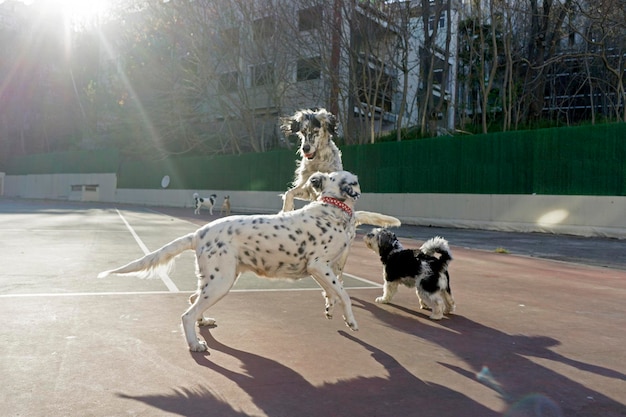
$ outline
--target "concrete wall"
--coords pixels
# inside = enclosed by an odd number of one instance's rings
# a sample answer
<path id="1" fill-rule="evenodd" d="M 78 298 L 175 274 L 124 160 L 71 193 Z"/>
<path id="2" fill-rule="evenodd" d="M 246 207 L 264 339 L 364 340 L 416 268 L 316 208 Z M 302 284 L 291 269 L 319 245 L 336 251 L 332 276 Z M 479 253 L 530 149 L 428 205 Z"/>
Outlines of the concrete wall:
<path id="1" fill-rule="evenodd" d="M 356 205 L 358 210 L 374 211 L 397 217 L 407 224 L 514 231 L 570 234 L 584 236 L 601 236 L 619 238 L 626 238 L 626 197 L 616 196 L 583 196 L 460 194 L 372 194 L 364 193 Z M 278 192 L 251 192 L 218 190 L 120 189 L 116 189 L 116 174 L 58 174 L 42 175 L 6 176 L 4 182 L 4 196 L 11 197 L 53 199 L 95 199 L 102 202 L 193 208 L 192 193 L 197 192 L 204 196 L 214 193 L 218 196 L 216 208 L 218 213 L 225 195 L 230 195 L 233 213 L 274 213 L 280 210 L 282 202 Z M 72 185 L 99 185 L 97 194 L 84 194 L 80 197 L 72 192 Z"/>
<path id="2" fill-rule="evenodd" d="M 447 227 L 470 228 L 509 231 L 536 232 L 621 238 L 626 238 L 626 197 L 614 196 L 578 196 L 466 194 L 365 194 L 358 203 L 358 209 L 376 211 L 395 216 L 407 224 L 414 224 Z"/>
<path id="3" fill-rule="evenodd" d="M 5 176 L 4 185 L 4 196 L 11 197 L 66 200 L 85 201 L 115 201 L 115 193 L 117 185 L 117 174 L 110 173 L 108 174 L 57 174 Z M 92 187 L 83 187 L 87 186 L 97 186 L 97 191 L 93 191 Z M 78 191 L 78 186 L 83 186 L 81 191 Z"/>

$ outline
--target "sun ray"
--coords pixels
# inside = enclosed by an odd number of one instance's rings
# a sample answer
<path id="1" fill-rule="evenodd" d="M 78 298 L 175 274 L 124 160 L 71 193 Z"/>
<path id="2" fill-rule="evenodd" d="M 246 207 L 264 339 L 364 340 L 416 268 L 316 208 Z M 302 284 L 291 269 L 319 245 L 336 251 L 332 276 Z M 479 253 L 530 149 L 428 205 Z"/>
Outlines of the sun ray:
<path id="1" fill-rule="evenodd" d="M 23 3 L 35 5 L 51 12 L 58 13 L 62 15 L 68 26 L 72 29 L 78 29 L 93 25 L 97 25 L 99 18 L 111 8 L 111 0 L 27 0 Z"/>

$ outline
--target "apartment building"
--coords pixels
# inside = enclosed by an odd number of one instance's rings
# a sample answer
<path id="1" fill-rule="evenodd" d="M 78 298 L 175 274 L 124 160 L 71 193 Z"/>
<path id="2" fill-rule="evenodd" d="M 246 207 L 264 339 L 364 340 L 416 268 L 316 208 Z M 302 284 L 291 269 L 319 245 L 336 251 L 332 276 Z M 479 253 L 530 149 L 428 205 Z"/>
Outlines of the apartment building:
<path id="1" fill-rule="evenodd" d="M 222 14 L 213 36 L 211 56 L 218 57 L 214 66 L 214 88 L 207 101 L 206 108 L 225 124 L 230 120 L 242 131 L 271 135 L 276 133 L 276 117 L 303 107 L 325 106 L 338 114 L 349 142 L 364 142 L 373 135 L 403 127 L 417 126 L 425 120 L 420 107 L 431 106 L 431 110 L 425 118 L 448 130 L 454 127 L 454 93 L 456 89 L 456 29 L 459 14 L 451 2 L 430 2 L 429 19 L 423 19 L 422 2 L 400 2 L 337 0 L 330 2 L 310 1 L 268 1 L 258 0 L 244 4 L 223 0 L 219 9 Z M 432 96 L 430 100 L 423 99 L 427 88 Z M 255 121 L 240 123 L 252 114 Z M 428 63 L 428 70 L 424 71 L 424 63 Z M 424 30 L 425 21 L 429 29 Z"/>

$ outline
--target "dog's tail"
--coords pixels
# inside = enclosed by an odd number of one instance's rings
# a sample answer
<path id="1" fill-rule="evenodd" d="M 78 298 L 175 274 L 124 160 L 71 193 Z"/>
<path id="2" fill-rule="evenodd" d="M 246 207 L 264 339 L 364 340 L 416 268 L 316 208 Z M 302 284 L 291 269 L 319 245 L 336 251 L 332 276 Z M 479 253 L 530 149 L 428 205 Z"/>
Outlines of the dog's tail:
<path id="1" fill-rule="evenodd" d="M 420 247 L 420 251 L 426 255 L 433 256 L 437 253 L 441 255 L 440 256 L 437 262 L 439 266 L 439 272 L 444 274 L 447 282 L 444 287 L 447 293 L 451 295 L 451 290 L 450 275 L 448 271 L 448 266 L 453 258 L 447 240 L 439 236 L 437 236 L 428 240 Z"/>
<path id="2" fill-rule="evenodd" d="M 357 226 L 363 224 L 373 225 L 379 227 L 385 227 L 400 226 L 401 224 L 400 220 L 394 217 L 373 212 L 363 211 L 355 211 L 356 224 Z"/>
<path id="3" fill-rule="evenodd" d="M 157 250 L 147 254 L 143 257 L 116 269 L 105 271 L 98 274 L 98 278 L 102 278 L 112 274 L 131 274 L 146 277 L 152 275 L 157 269 L 169 266 L 176 256 L 187 250 L 191 250 L 195 248 L 195 233 L 190 233 L 169 243 Z"/>
<path id="4" fill-rule="evenodd" d="M 436 236 L 426 241 L 420 248 L 421 252 L 427 255 L 432 256 L 436 253 L 440 254 L 440 260 L 442 264 L 442 269 L 447 269 L 450 262 L 453 258 L 447 240 L 440 236 Z"/>

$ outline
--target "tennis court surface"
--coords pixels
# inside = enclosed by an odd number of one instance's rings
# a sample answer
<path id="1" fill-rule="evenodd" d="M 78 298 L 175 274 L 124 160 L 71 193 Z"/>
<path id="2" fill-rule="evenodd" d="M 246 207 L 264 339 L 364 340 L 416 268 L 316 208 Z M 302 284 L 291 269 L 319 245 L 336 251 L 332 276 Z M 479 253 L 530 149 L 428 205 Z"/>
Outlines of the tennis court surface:
<path id="1" fill-rule="evenodd" d="M 193 216 L 193 209 L 179 209 L 0 199 L 0 285 L 1 399 L 3 416 L 423 416 L 551 416 L 626 416 L 626 270 L 579 263 L 554 261 L 457 245 L 449 235 L 454 257 L 450 270 L 457 313 L 437 323 L 428 319 L 428 312 L 419 309 L 414 291 L 401 287 L 391 306 L 372 302 L 381 292 L 381 263 L 360 239 L 368 227 L 361 227 L 347 263 L 345 283 L 361 330 L 352 333 L 338 316 L 330 321 L 324 318 L 322 293 L 311 278 L 296 282 L 263 280 L 252 276 L 243 276 L 232 291 L 207 313 L 218 320 L 217 327 L 200 330 L 209 347 L 209 354 L 188 352 L 179 319 L 196 284 L 192 252 L 182 254 L 171 274 L 151 279 L 118 276 L 96 279 L 98 272 L 122 265 L 219 216 Z M 417 247 L 431 234 L 403 240 L 407 247 Z"/>

